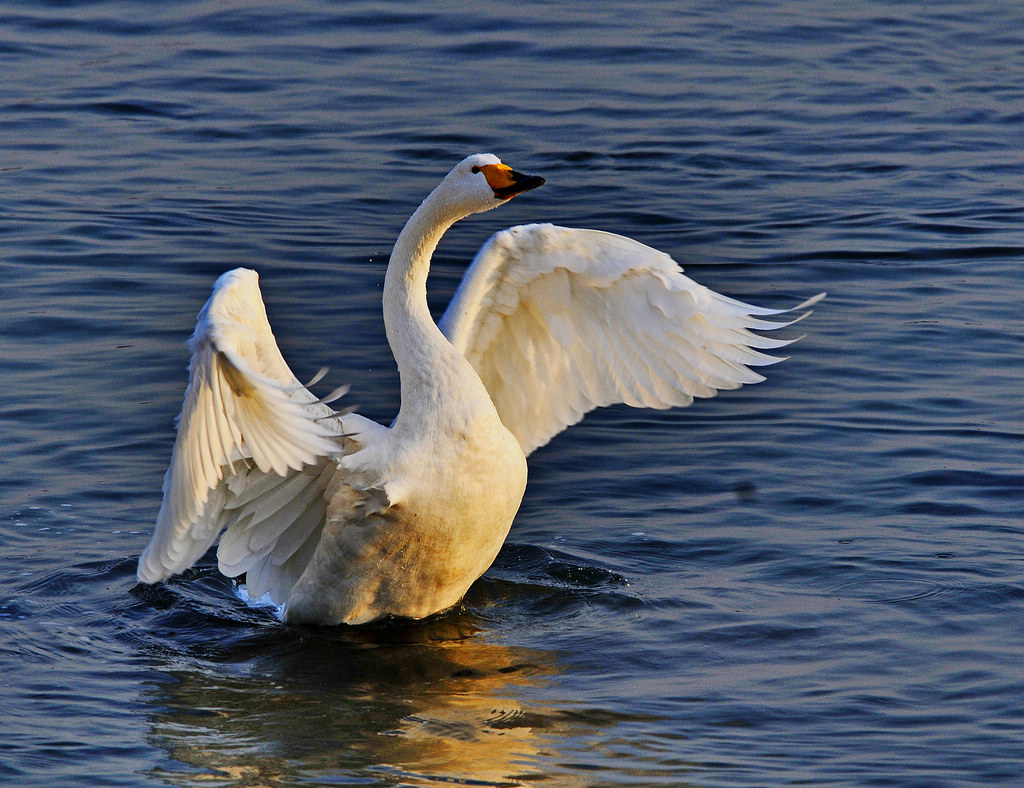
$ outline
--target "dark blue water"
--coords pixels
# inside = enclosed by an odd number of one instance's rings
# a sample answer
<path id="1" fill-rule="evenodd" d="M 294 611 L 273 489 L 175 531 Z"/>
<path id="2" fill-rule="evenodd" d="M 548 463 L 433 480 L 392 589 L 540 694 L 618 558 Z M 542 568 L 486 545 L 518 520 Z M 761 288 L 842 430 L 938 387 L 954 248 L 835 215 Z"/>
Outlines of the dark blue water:
<path id="1" fill-rule="evenodd" d="M 204 2 L 21 2 L 0 8 L 0 783 L 22 786 L 575 785 L 1019 786 L 1024 753 L 1024 410 L 1022 394 L 1024 219 L 1024 11 L 1019 3 L 603 2 L 559 9 L 547 3 Z M 164 587 L 137 587 L 133 566 L 151 531 L 185 382 L 185 339 L 216 275 L 241 263 L 258 269 L 275 334 L 300 378 L 331 365 L 324 390 L 347 381 L 363 414 L 387 421 L 397 410 L 398 384 L 381 326 L 379 298 L 389 248 L 408 214 L 458 158 L 489 150 L 549 185 L 455 228 L 441 246 L 430 286 L 440 311 L 474 249 L 496 228 L 543 220 L 620 232 L 672 253 L 697 280 L 735 297 L 781 308 L 825 288 L 830 294 L 769 382 L 671 412 L 612 409 L 591 416 L 532 457 L 530 489 L 503 553 L 457 611 L 421 625 L 357 630 L 293 630 L 240 601 L 209 561 Z"/>

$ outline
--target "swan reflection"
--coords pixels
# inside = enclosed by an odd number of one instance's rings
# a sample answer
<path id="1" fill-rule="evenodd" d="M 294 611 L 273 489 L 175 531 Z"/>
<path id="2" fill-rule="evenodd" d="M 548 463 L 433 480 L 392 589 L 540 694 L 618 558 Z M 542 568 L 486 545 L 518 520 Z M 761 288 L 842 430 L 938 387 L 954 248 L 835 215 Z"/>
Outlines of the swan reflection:
<path id="1" fill-rule="evenodd" d="M 151 736 L 176 762 L 156 776 L 175 784 L 270 786 L 299 780 L 329 783 L 357 774 L 378 777 L 381 784 L 423 785 L 452 780 L 482 785 L 515 786 L 537 777 L 537 759 L 552 736 L 566 733 L 571 719 L 563 712 L 544 708 L 530 701 L 531 692 L 559 672 L 554 652 L 492 644 L 468 615 L 455 615 L 413 626 L 369 630 L 297 632 L 279 629 L 269 635 L 247 636 L 205 653 L 167 658 L 162 668 L 169 680 L 150 690 Z"/>

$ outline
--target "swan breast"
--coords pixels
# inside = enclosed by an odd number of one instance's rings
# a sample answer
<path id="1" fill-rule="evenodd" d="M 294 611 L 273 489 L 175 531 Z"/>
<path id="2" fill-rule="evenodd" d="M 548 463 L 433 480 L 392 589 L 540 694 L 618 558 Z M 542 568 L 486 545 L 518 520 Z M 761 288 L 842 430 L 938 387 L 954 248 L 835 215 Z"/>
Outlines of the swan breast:
<path id="1" fill-rule="evenodd" d="M 337 483 L 328 490 L 327 520 L 316 553 L 291 593 L 283 615 L 290 622 L 366 623 L 386 614 L 420 618 L 456 605 L 472 584 L 490 566 L 504 542 L 520 504 L 526 486 L 526 460 L 516 438 L 501 424 L 493 410 L 449 432 L 437 426 L 414 439 L 394 432 L 387 437 L 400 444 L 399 450 L 373 446 L 341 460 Z M 385 463 L 374 467 L 378 457 Z"/>

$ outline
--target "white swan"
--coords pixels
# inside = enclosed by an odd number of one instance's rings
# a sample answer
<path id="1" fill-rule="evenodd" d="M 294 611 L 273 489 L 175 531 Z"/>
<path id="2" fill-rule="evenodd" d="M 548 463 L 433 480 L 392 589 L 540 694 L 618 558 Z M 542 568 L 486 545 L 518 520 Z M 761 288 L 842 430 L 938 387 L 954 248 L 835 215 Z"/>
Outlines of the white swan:
<path id="1" fill-rule="evenodd" d="M 138 579 L 156 583 L 194 564 L 226 528 L 218 549 L 219 568 L 227 576 L 243 575 L 252 599 L 269 592 L 289 623 L 364 623 L 388 615 L 421 618 L 453 606 L 492 562 L 502 545 L 522 499 L 527 477 L 525 456 L 596 407 L 619 402 L 660 409 L 764 379 L 747 368 L 779 360 L 758 351 L 789 344 L 750 332 L 788 325 L 755 317 L 790 311 L 761 309 L 724 297 L 688 279 L 668 256 L 630 239 L 602 232 L 537 225 L 515 227 L 492 236 L 469 267 L 438 328 L 427 311 L 426 282 L 431 256 L 442 234 L 460 218 L 486 211 L 545 181 L 516 173 L 492 155 L 474 155 L 458 164 L 416 210 L 397 239 L 385 277 L 383 307 L 387 336 L 401 376 L 401 406 L 393 425 L 385 427 L 352 413 L 336 413 L 299 383 L 287 366 L 270 331 L 255 272 L 240 268 L 220 276 L 191 337 L 190 377 L 155 532 L 139 562 Z"/>

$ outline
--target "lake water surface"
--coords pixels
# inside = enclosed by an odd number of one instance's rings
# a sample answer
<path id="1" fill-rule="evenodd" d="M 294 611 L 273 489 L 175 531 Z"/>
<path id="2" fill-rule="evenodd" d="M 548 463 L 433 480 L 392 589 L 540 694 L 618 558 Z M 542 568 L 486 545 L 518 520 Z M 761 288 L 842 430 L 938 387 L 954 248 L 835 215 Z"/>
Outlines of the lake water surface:
<path id="1" fill-rule="evenodd" d="M 1016 2 L 607 2 L 558 6 L 544 2 L 23 2 L 0 8 L 0 782 L 14 786 L 152 786 L 446 785 L 943 786 L 1020 785 L 1024 750 L 1024 274 L 1024 6 Z M 347 381 L 362 414 L 387 422 L 398 409 L 398 382 L 379 318 L 384 264 L 405 218 L 456 160 L 481 150 L 548 179 L 548 186 L 454 228 L 439 249 L 431 280 L 433 307 L 442 310 L 471 254 L 495 229 L 534 220 L 620 232 L 671 253 L 698 281 L 734 297 L 777 308 L 828 289 L 786 362 L 768 370 L 768 382 L 666 413 L 614 408 L 592 415 L 531 457 L 531 485 L 505 550 L 456 611 L 425 623 L 373 628 L 293 629 L 240 600 L 210 560 L 162 587 L 137 586 L 134 565 L 151 532 L 185 383 L 186 339 L 217 275 L 240 264 L 258 269 L 275 334 L 300 379 L 330 365 L 323 391 Z"/>

